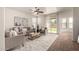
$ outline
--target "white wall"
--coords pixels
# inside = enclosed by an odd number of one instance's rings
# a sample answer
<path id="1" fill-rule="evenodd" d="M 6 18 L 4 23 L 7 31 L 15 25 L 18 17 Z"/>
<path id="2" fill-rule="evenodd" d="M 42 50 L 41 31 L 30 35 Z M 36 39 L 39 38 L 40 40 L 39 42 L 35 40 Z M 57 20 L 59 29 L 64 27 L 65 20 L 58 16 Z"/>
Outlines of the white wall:
<path id="1" fill-rule="evenodd" d="M 55 7 L 46 7 L 45 10 L 46 8 L 45 13 L 46 14 L 48 14 L 57 12 L 57 8 Z"/>
<path id="2" fill-rule="evenodd" d="M 73 10 L 73 20 L 74 18 L 73 23 L 74 21 L 73 26 L 73 41 L 77 41 L 78 40 L 79 30 L 79 7 L 74 7 Z"/>
<path id="3" fill-rule="evenodd" d="M 5 45 L 4 32 L 4 8 L 1 8 L 0 6 L 0 50 L 5 50 Z"/>
<path id="4" fill-rule="evenodd" d="M 6 30 L 13 27 L 14 25 L 14 16 L 16 16 L 28 18 L 28 23 L 27 21 L 28 25 L 29 26 L 31 27 L 32 23 L 32 17 L 34 17 L 34 16 L 28 13 L 26 13 L 13 9 L 9 8 L 5 8 L 5 28 Z M 40 20 L 40 25 L 43 26 L 45 25 L 45 16 L 41 15 L 43 16 L 39 16 Z"/>
<path id="5" fill-rule="evenodd" d="M 14 16 L 22 17 L 27 18 L 28 18 L 29 23 L 28 21 L 29 27 L 31 23 L 30 24 L 31 20 L 31 15 L 17 10 L 9 8 L 5 8 L 5 29 L 8 29 L 13 27 L 14 25 Z"/>

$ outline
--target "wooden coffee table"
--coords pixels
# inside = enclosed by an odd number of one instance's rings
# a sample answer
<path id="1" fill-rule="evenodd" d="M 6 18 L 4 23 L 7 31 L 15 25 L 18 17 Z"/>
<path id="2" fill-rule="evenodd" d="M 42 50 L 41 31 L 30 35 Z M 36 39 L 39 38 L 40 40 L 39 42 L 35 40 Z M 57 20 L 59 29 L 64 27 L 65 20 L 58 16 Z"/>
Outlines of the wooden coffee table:
<path id="1" fill-rule="evenodd" d="M 40 37 L 40 33 L 30 33 L 29 39 L 32 40 L 36 39 L 36 38 Z"/>

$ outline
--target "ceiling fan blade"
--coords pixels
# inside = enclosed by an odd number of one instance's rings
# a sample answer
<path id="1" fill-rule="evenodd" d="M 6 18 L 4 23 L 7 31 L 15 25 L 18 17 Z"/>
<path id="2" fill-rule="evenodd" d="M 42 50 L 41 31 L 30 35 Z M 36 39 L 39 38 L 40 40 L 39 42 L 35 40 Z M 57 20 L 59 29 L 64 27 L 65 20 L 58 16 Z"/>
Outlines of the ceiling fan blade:
<path id="1" fill-rule="evenodd" d="M 39 11 L 41 10 L 37 7 L 36 6 L 32 12 L 34 12 L 38 14 L 41 13 L 45 13 L 43 11 Z"/>

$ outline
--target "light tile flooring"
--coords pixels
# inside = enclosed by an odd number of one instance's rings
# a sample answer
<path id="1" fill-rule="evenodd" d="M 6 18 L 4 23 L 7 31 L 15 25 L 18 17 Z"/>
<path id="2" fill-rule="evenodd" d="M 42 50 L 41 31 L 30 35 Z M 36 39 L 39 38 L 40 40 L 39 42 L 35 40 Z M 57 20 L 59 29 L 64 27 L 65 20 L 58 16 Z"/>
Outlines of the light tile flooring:
<path id="1" fill-rule="evenodd" d="M 46 34 L 48 35 L 44 35 L 34 40 L 30 40 L 26 39 L 26 41 L 24 45 L 24 47 L 22 47 L 22 46 L 15 49 L 12 51 L 47 51 L 48 49 L 51 45 L 56 39 L 56 37 L 59 35 L 55 34 Z"/>

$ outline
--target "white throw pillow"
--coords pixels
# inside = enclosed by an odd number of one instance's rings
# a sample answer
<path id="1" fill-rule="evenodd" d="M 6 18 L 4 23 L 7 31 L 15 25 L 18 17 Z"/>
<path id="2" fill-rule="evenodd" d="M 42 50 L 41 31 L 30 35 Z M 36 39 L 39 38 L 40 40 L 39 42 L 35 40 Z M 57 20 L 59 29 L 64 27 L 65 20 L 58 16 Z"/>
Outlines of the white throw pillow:
<path id="1" fill-rule="evenodd" d="M 27 30 L 28 29 L 24 28 L 22 30 L 23 34 L 26 34 Z"/>
<path id="2" fill-rule="evenodd" d="M 10 33 L 10 37 L 17 36 L 17 32 L 13 30 L 11 30 Z"/>
<path id="3" fill-rule="evenodd" d="M 19 30 L 18 27 L 17 29 L 16 27 L 15 30 L 18 34 Z"/>

